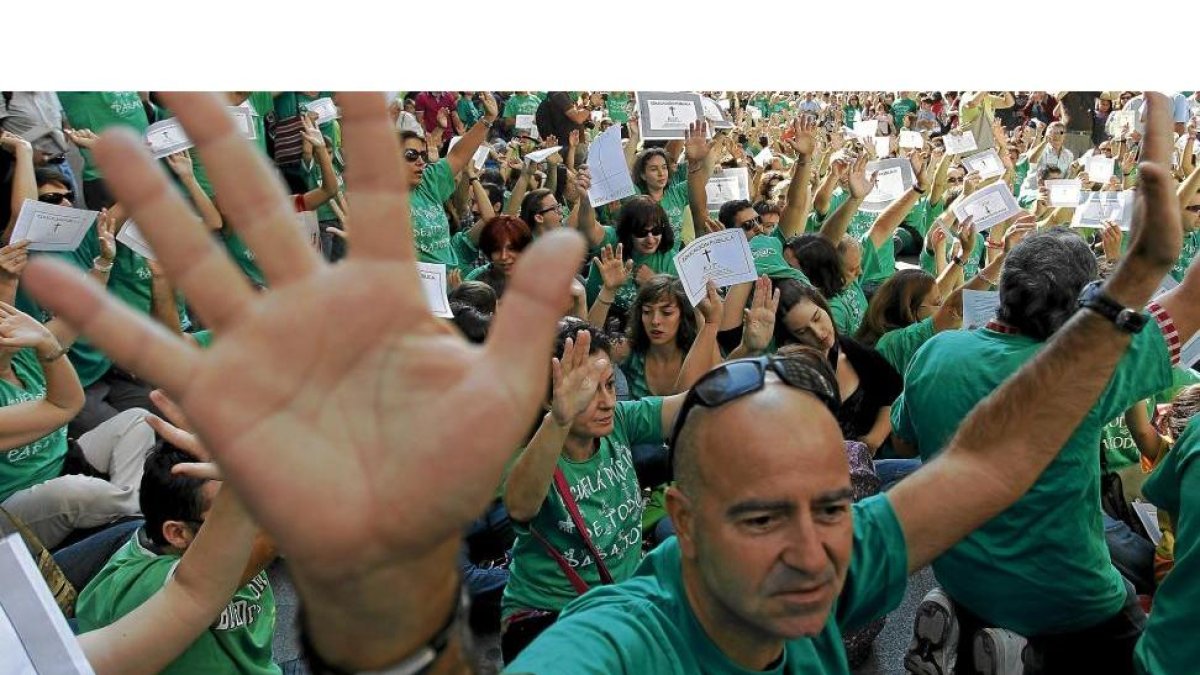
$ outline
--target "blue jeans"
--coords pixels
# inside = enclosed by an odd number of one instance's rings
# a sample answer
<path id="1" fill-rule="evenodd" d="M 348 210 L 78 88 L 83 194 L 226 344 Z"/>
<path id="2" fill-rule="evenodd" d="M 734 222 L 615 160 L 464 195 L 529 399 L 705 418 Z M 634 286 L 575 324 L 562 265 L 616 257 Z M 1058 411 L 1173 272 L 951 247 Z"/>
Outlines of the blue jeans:
<path id="1" fill-rule="evenodd" d="M 886 491 L 898 482 L 918 469 L 922 466 L 922 461 L 918 458 L 910 459 L 881 459 L 872 461 L 881 484 L 881 491 Z"/>
<path id="2" fill-rule="evenodd" d="M 59 550 L 53 554 L 54 560 L 77 591 L 82 591 L 87 584 L 100 570 L 117 550 L 126 543 L 137 529 L 145 522 L 139 519 L 120 523 L 107 528 L 76 543 Z"/>
<path id="3" fill-rule="evenodd" d="M 1152 594 L 1155 588 L 1154 561 L 1155 548 L 1152 542 L 1134 533 L 1126 523 L 1111 517 L 1105 513 L 1103 517 L 1106 541 L 1113 564 L 1134 587 L 1138 594 Z"/>

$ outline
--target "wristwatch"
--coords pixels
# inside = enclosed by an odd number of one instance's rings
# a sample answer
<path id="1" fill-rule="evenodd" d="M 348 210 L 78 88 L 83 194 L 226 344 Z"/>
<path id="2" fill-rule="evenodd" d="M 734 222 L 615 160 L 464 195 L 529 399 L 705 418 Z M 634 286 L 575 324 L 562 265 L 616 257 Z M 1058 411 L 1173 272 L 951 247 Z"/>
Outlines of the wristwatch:
<path id="1" fill-rule="evenodd" d="M 1090 309 L 1110 321 L 1118 328 L 1131 334 L 1138 334 L 1148 322 L 1149 318 L 1146 314 L 1123 306 L 1103 292 L 1101 281 L 1095 281 L 1085 286 L 1081 292 L 1078 301 L 1078 307 Z"/>

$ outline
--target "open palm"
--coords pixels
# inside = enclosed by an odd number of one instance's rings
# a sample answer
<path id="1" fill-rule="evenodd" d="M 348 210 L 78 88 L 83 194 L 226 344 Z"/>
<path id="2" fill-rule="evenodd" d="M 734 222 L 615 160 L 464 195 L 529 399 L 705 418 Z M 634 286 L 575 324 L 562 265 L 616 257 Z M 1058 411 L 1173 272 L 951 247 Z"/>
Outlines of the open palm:
<path id="1" fill-rule="evenodd" d="M 495 488 L 504 461 L 522 441 L 547 383 L 553 324 L 565 308 L 572 268 L 583 249 L 576 235 L 549 234 L 522 256 L 487 344 L 475 348 L 430 314 L 415 270 L 409 206 L 397 143 L 381 96 L 369 93 L 339 96 L 347 157 L 348 203 L 354 214 L 351 255 L 338 266 L 326 266 L 298 233 L 291 208 L 265 159 L 238 135 L 220 100 L 205 94 L 165 94 L 204 160 L 223 211 L 253 251 L 272 288 L 258 296 L 221 248 L 206 233 L 134 137 L 120 132 L 105 135 L 96 152 L 109 184 L 145 231 L 168 274 L 219 339 L 205 352 L 165 332 L 68 268 L 45 260 L 31 263 L 27 281 L 38 299 L 80 328 L 119 363 L 160 386 L 177 401 L 257 520 L 272 534 L 299 574 L 311 580 L 354 576 L 398 558 L 417 557 L 442 546 L 481 510 Z"/>

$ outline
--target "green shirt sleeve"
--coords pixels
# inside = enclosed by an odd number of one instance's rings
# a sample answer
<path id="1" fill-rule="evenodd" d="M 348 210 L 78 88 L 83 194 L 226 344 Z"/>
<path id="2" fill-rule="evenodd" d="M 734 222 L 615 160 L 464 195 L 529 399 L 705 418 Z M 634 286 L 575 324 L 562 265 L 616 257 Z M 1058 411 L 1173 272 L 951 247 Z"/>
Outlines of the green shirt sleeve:
<path id="1" fill-rule="evenodd" d="M 664 433 L 661 422 L 662 408 L 662 397 L 654 396 L 648 396 L 639 400 L 622 402 L 617 403 L 615 411 L 615 423 L 621 430 L 627 442 L 632 445 L 652 443 L 661 443 L 664 439 Z"/>
<path id="2" fill-rule="evenodd" d="M 906 327 L 891 331 L 881 336 L 874 348 L 888 361 L 897 372 L 903 374 L 906 370 L 917 350 L 934 335 L 933 317 L 929 317 Z"/>
<path id="3" fill-rule="evenodd" d="M 846 581 L 835 607 L 836 622 L 845 631 L 851 631 L 887 614 L 901 604 L 907 587 L 908 550 L 902 529 L 886 493 L 869 497 L 853 505 L 853 547 Z"/>

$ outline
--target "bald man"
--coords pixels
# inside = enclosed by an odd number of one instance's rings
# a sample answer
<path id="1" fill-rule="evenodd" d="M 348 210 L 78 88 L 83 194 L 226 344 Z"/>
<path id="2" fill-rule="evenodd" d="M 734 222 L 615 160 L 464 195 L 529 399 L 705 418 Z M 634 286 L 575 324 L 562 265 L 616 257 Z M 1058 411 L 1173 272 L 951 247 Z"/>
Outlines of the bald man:
<path id="1" fill-rule="evenodd" d="M 1091 299 L 1031 360 L 971 412 L 944 452 L 890 491 L 852 504 L 848 468 L 834 412 L 840 400 L 835 377 L 822 357 L 808 352 L 727 362 L 706 375 L 690 390 L 676 421 L 672 445 L 677 484 L 667 492 L 667 507 L 679 534 L 648 555 L 631 580 L 596 589 L 568 605 L 557 621 L 508 668 L 512 673 L 730 673 L 750 671 L 793 673 L 849 673 L 840 634 L 896 609 L 903 596 L 907 577 L 1021 497 L 1049 464 L 1096 401 L 1139 327 L 1111 306 L 1142 308 L 1177 258 L 1182 238 L 1179 208 L 1165 162 L 1170 146 L 1156 143 L 1142 169 L 1143 190 L 1130 254 L 1099 291 L 1112 302 L 1107 308 Z"/>

